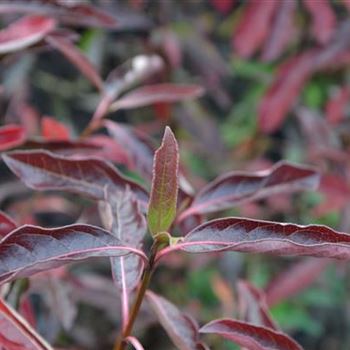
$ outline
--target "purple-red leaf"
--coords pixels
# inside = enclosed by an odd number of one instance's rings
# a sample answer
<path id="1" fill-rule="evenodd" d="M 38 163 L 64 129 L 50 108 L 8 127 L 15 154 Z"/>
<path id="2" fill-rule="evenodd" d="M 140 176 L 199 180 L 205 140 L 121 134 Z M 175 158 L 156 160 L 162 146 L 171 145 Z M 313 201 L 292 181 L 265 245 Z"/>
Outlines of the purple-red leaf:
<path id="1" fill-rule="evenodd" d="M 7 235 L 10 232 L 14 230 L 17 226 L 15 222 L 3 212 L 1 210 L 0 213 L 0 239 Z"/>
<path id="2" fill-rule="evenodd" d="M 178 175 L 179 155 L 177 142 L 174 135 L 169 127 L 166 127 L 161 146 L 156 152 L 154 158 L 154 165 L 152 186 L 148 212 L 148 224 L 150 231 L 153 235 L 168 230 L 172 223 L 176 215 L 176 211 L 178 187 Z"/>
<path id="3" fill-rule="evenodd" d="M 0 241 L 0 283 L 8 282 L 20 277 L 29 276 L 38 272 L 61 266 L 70 262 L 81 260 L 91 257 L 105 256 L 120 256 L 134 253 L 139 255 L 146 259 L 142 252 L 134 248 L 125 246 L 121 241 L 111 235 L 109 232 L 97 227 L 79 224 L 53 229 L 46 229 L 39 227 L 27 225 L 14 230 Z"/>
<path id="4" fill-rule="evenodd" d="M 165 330 L 172 341 L 179 350 L 198 350 L 198 326 L 190 317 L 183 313 L 174 305 L 164 298 L 152 292 L 148 291 L 146 295 L 150 305 L 156 314 L 162 326 Z"/>
<path id="5" fill-rule="evenodd" d="M 70 132 L 68 128 L 62 123 L 51 117 L 46 116 L 41 119 L 41 126 L 42 136 L 47 140 L 66 141 L 70 139 Z"/>
<path id="6" fill-rule="evenodd" d="M 60 36 L 48 35 L 45 40 L 53 47 L 58 50 L 73 64 L 79 69 L 92 84 L 99 90 L 103 90 L 103 82 L 100 76 L 93 65 L 83 53 L 73 44 L 64 38 L 58 37 Z"/>
<path id="7" fill-rule="evenodd" d="M 279 3 L 276 1 L 269 1 L 251 0 L 245 4 L 244 11 L 240 17 L 240 21 L 233 34 L 233 41 L 232 41 L 235 51 L 237 51 L 240 56 L 245 57 L 249 57 L 255 53 L 261 46 L 264 42 L 269 32 L 271 21 Z"/>
<path id="8" fill-rule="evenodd" d="M 230 319 L 219 319 L 211 322 L 202 327 L 199 331 L 200 333 L 215 334 L 223 337 L 241 346 L 243 346 L 251 350 L 302 350 L 301 346 L 298 344 L 288 336 L 282 333 L 260 326 L 256 326 L 251 324 Z"/>
<path id="9" fill-rule="evenodd" d="M 4 300 L 0 299 L 0 341 L 1 349 L 8 350 L 53 350 L 53 348 L 29 325 L 27 321 L 22 318 L 16 311 L 6 304 Z"/>
<path id="10" fill-rule="evenodd" d="M 133 90 L 122 97 L 110 106 L 112 110 L 137 108 L 163 102 L 172 103 L 202 96 L 204 92 L 203 88 L 197 85 L 183 85 L 164 83 L 165 84 L 160 84 L 144 86 Z"/>
<path id="11" fill-rule="evenodd" d="M 325 226 L 319 225 L 307 225 L 307 226 L 285 223 L 255 220 L 235 217 L 229 217 L 210 221 L 197 227 L 184 237 L 184 239 L 176 245 L 163 249 L 158 255 L 158 259 L 171 251 L 180 249 L 189 252 L 196 253 L 200 253 L 220 251 L 235 251 L 257 253 L 268 253 L 278 255 L 325 257 L 350 260 L 350 235 L 345 233 L 339 232 Z"/>
<path id="12" fill-rule="evenodd" d="M 56 25 L 56 21 L 54 19 L 47 17 L 35 15 L 31 16 L 24 17 L 13 23 L 8 27 L 0 31 L 0 54 L 16 51 L 25 48 L 38 42 L 43 39 L 46 35 L 54 29 Z"/>
<path id="13" fill-rule="evenodd" d="M 118 190 L 124 190 L 128 185 L 143 205 L 146 206 L 148 198 L 147 191 L 139 185 L 123 176 L 109 163 L 97 158 L 78 158 L 60 156 L 46 151 L 22 151 L 20 152 L 11 152 L 3 155 L 3 159 L 12 171 L 29 187 L 39 190 L 60 190 L 69 191 L 85 195 L 95 199 L 104 199 L 104 189 L 108 187 Z"/>
<path id="14" fill-rule="evenodd" d="M 9 149 L 20 145 L 25 141 L 26 137 L 26 133 L 23 127 L 18 125 L 10 124 L 12 125 L 6 125 L 2 127 L 0 127 L 0 151 L 8 150 Z"/>
<path id="15" fill-rule="evenodd" d="M 239 281 L 237 286 L 239 299 L 239 307 L 240 319 L 252 323 L 256 325 L 260 325 L 266 327 L 277 330 L 277 328 L 270 315 L 268 309 L 264 292 L 255 287 L 247 281 Z"/>
<path id="16" fill-rule="evenodd" d="M 195 197 L 190 207 L 180 216 L 179 221 L 190 215 L 199 214 L 203 214 L 230 208 L 244 202 L 263 198 L 273 194 L 315 189 L 318 185 L 319 181 L 319 174 L 312 168 L 286 162 L 280 162 L 270 169 L 253 173 L 251 172 L 232 172 L 221 176 L 203 188 Z"/>

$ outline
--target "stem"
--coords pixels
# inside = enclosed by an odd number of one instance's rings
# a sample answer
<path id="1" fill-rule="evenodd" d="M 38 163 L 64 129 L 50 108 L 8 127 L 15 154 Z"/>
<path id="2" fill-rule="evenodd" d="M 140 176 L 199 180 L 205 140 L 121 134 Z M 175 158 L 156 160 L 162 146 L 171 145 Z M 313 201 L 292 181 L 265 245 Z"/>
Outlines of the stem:
<path id="1" fill-rule="evenodd" d="M 151 249 L 149 261 L 141 281 L 141 284 L 137 293 L 136 298 L 133 305 L 131 309 L 130 316 L 126 325 L 122 332 L 117 339 L 114 346 L 114 350 L 124 350 L 126 345 L 124 339 L 128 337 L 132 330 L 133 326 L 138 314 L 143 300 L 151 279 L 154 268 L 155 257 L 158 250 L 160 246 L 160 242 L 155 241 Z"/>

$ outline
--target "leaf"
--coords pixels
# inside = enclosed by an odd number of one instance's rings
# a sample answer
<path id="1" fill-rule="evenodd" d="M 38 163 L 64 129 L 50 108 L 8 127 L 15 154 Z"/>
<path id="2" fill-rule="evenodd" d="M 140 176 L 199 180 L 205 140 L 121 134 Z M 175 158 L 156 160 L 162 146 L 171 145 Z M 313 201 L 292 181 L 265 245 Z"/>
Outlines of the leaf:
<path id="1" fill-rule="evenodd" d="M 195 98 L 202 96 L 204 92 L 203 88 L 197 85 L 184 85 L 165 83 L 163 84 L 159 84 L 144 86 L 133 90 L 119 99 L 111 105 L 110 110 L 139 108 L 157 103 L 164 102 L 172 103 Z"/>
<path id="2" fill-rule="evenodd" d="M 58 37 L 60 36 L 48 35 L 45 40 L 54 48 L 58 50 L 79 70 L 98 90 L 103 90 L 103 82 L 99 74 L 96 69 L 84 54 L 73 44 L 69 41 L 64 38 Z"/>
<path id="3" fill-rule="evenodd" d="M 114 237 L 107 231 L 100 228 L 88 225 L 80 225 L 78 224 L 59 228 L 49 229 L 28 225 L 20 227 L 3 238 L 0 242 L 0 284 L 8 282 L 20 277 L 26 277 L 36 273 L 61 266 L 71 262 L 85 259 L 91 257 L 105 256 L 106 257 L 126 255 L 130 253 L 138 254 L 146 259 L 142 252 L 134 248 L 125 246 L 121 241 Z"/>
<path id="4" fill-rule="evenodd" d="M 10 232 L 14 230 L 17 226 L 15 222 L 8 216 L 4 213 L 5 212 L 0 211 L 0 239 L 7 235 Z"/>
<path id="5" fill-rule="evenodd" d="M 326 119 L 330 124 L 335 125 L 339 124 L 346 116 L 350 98 L 350 86 L 344 86 L 339 88 L 338 88 L 327 102 L 325 108 Z"/>
<path id="6" fill-rule="evenodd" d="M 31 327 L 25 319 L 24 319 L 2 299 L 0 297 L 0 344 L 4 350 L 53 350 L 53 348 Z"/>
<path id="7" fill-rule="evenodd" d="M 146 177 L 150 179 L 152 178 L 152 173 L 153 157 L 155 148 L 150 138 L 134 129 L 126 125 L 108 120 L 104 121 L 104 125 L 113 139 L 127 152 L 131 161 L 131 169 L 135 169 L 141 174 Z"/>
<path id="8" fill-rule="evenodd" d="M 199 331 L 200 333 L 213 334 L 219 335 L 226 339 L 230 340 L 238 345 L 243 346 L 251 350 L 302 350 L 301 346 L 298 344 L 288 336 L 282 333 L 260 326 L 256 326 L 251 324 L 230 319 L 219 319 L 211 322 L 202 327 Z"/>
<path id="9" fill-rule="evenodd" d="M 0 54 L 8 53 L 22 49 L 32 45 L 40 41 L 50 32 L 56 27 L 56 21 L 53 19 L 48 17 L 35 15 L 24 17 L 11 24 L 7 28 L 0 30 Z"/>
<path id="10" fill-rule="evenodd" d="M 224 15 L 226 15 L 231 11 L 235 4 L 236 0 L 210 0 L 211 5 L 219 12 Z"/>
<path id="11" fill-rule="evenodd" d="M 190 207 L 182 213 L 178 220 L 182 220 L 190 215 L 203 214 L 231 208 L 245 202 L 260 199 L 278 193 L 291 192 L 315 189 L 318 185 L 320 177 L 316 170 L 312 168 L 283 161 L 278 163 L 270 169 L 264 171 L 254 172 L 239 172 L 235 171 L 221 176 L 208 184 L 196 195 Z"/>
<path id="12" fill-rule="evenodd" d="M 135 350 L 144 350 L 143 346 L 141 344 L 137 338 L 130 336 L 129 336 L 124 340 L 131 345 L 132 345 Z"/>
<path id="13" fill-rule="evenodd" d="M 55 118 L 45 116 L 41 120 L 41 124 L 42 136 L 47 140 L 66 141 L 70 139 L 70 132 L 68 128 L 63 124 L 54 119 Z"/>
<path id="14" fill-rule="evenodd" d="M 343 259 L 347 260 L 350 259 L 350 235 L 345 233 L 339 232 L 325 226 L 319 225 L 308 225 L 306 226 L 286 223 L 282 223 L 234 217 L 229 217 L 210 221 L 199 226 L 186 235 L 182 241 L 174 246 L 163 249 L 158 255 L 157 259 L 169 253 L 174 250 L 182 250 L 193 253 L 201 253 L 223 251 L 234 251 L 256 253 L 267 253 L 277 255 L 302 256 L 308 256 Z"/>
<path id="15" fill-rule="evenodd" d="M 146 296 L 150 305 L 159 319 L 159 321 L 176 347 L 180 350 L 197 350 L 198 336 L 198 327 L 194 321 L 175 306 L 164 298 L 148 290 Z"/>
<path id="16" fill-rule="evenodd" d="M 12 124 L 11 124 L 0 127 L 0 151 L 2 151 L 7 150 L 20 145 L 25 141 L 26 137 L 26 133 L 23 127 L 18 125 Z"/>
<path id="17" fill-rule="evenodd" d="M 156 152 L 154 158 L 153 178 L 148 213 L 148 225 L 151 233 L 154 235 L 161 232 L 167 231 L 171 225 L 176 215 L 176 210 L 178 187 L 178 175 L 179 155 L 177 142 L 174 135 L 169 127 L 166 127 L 161 146 Z"/>
<path id="18" fill-rule="evenodd" d="M 331 3 L 327 0 L 320 0 L 316 1 L 312 0 L 303 0 L 303 3 L 309 12 L 312 18 L 312 22 L 311 33 L 320 44 L 325 44 L 331 40 L 334 33 L 337 23 L 337 19 L 335 13 L 331 7 Z"/>
<path id="19" fill-rule="evenodd" d="M 3 159 L 10 169 L 29 187 L 38 190 L 63 190 L 86 195 L 94 199 L 104 200 L 104 189 L 107 187 L 114 189 L 124 190 L 127 185 L 134 192 L 143 206 L 146 206 L 148 198 L 147 191 L 139 185 L 123 176 L 109 163 L 97 158 L 84 158 L 64 157 L 45 151 L 37 150 L 39 151 L 31 151 L 11 152 L 3 155 Z"/>
<path id="20" fill-rule="evenodd" d="M 235 50 L 240 56 L 246 58 L 252 56 L 261 46 L 265 41 L 269 32 L 270 24 L 274 14 L 278 6 L 278 1 L 270 1 L 264 2 L 257 0 L 251 0 L 246 3 L 242 14 L 240 17 L 240 21 L 235 29 L 232 43 Z"/>
<path id="21" fill-rule="evenodd" d="M 283 271 L 272 280 L 265 289 L 266 297 L 266 301 L 269 306 L 277 304 L 284 300 L 289 299 L 295 295 L 308 288 L 321 274 L 330 263 L 330 260 L 325 259 L 307 258 L 294 264 L 290 267 Z"/>
<path id="22" fill-rule="evenodd" d="M 272 22 L 269 36 L 265 43 L 261 56 L 262 60 L 267 61 L 271 61 L 276 59 L 281 56 L 283 52 L 291 41 L 295 38 L 296 30 L 294 21 L 294 17 L 297 5 L 297 1 L 283 0 L 278 3 L 278 8 L 275 14 Z"/>
<path id="23" fill-rule="evenodd" d="M 239 300 L 239 310 L 240 318 L 244 320 L 253 324 L 262 326 L 276 330 L 278 329 L 273 320 L 269 312 L 264 292 L 255 287 L 247 281 L 240 280 L 237 285 Z"/>

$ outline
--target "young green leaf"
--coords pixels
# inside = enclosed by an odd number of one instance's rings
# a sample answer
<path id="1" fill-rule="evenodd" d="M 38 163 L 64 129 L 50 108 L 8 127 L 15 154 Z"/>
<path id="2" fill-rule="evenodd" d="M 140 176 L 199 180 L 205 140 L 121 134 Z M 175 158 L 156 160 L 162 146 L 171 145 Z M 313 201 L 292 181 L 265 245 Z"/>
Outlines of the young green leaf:
<path id="1" fill-rule="evenodd" d="M 176 207 L 178 187 L 178 171 L 179 155 L 177 142 L 170 128 L 166 127 L 162 143 L 160 147 L 155 154 L 153 166 L 153 177 L 151 193 L 148 212 L 148 225 L 150 230 L 153 235 L 168 230 L 174 220 L 176 213 Z"/>

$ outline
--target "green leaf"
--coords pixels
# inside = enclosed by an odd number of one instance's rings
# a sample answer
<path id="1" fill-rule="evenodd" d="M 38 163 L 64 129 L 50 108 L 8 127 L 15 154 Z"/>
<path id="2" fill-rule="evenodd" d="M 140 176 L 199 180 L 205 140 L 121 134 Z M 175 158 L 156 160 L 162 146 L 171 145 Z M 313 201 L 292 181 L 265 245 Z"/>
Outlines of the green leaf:
<path id="1" fill-rule="evenodd" d="M 161 146 L 155 153 L 153 165 L 153 176 L 151 194 L 148 212 L 148 224 L 150 232 L 154 235 L 158 233 L 167 231 L 171 225 L 176 215 L 176 207 L 178 187 L 178 171 L 179 155 L 177 142 L 174 135 L 169 127 L 166 127 Z"/>

